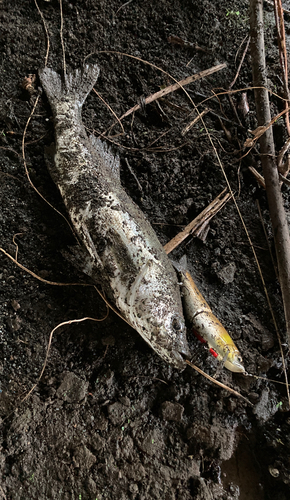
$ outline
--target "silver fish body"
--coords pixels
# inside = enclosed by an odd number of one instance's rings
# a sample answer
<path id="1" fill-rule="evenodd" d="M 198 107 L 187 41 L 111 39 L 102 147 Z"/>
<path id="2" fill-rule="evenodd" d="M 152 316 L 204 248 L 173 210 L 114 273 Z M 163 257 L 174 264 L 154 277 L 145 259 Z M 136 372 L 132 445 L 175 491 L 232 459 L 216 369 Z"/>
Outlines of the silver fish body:
<path id="1" fill-rule="evenodd" d="M 64 77 L 63 82 L 58 74 L 51 69 L 45 68 L 39 72 L 41 82 L 49 101 L 54 116 L 55 136 L 54 160 L 49 169 L 52 177 L 59 189 L 76 232 L 86 250 L 87 259 L 83 263 L 83 270 L 100 284 L 109 298 L 128 322 L 163 359 L 178 368 L 185 368 L 184 356 L 189 355 L 180 294 L 176 274 L 153 229 L 141 211 L 121 186 L 119 160 L 104 143 L 92 136 L 88 137 L 81 119 L 81 109 L 99 74 L 98 65 L 87 65 L 82 72 L 78 70 Z"/>

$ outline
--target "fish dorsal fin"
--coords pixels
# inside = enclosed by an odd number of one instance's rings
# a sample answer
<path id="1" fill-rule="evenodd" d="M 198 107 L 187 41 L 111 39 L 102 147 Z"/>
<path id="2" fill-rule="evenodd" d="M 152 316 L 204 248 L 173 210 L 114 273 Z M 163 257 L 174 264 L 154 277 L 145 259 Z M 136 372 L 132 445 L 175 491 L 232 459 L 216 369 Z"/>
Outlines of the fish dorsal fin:
<path id="1" fill-rule="evenodd" d="M 93 135 L 90 135 L 89 138 L 94 151 L 98 158 L 98 160 L 105 168 L 109 170 L 112 175 L 114 179 L 120 182 L 120 163 L 119 156 L 114 154 L 111 148 L 107 144 L 107 143 L 98 138 Z"/>

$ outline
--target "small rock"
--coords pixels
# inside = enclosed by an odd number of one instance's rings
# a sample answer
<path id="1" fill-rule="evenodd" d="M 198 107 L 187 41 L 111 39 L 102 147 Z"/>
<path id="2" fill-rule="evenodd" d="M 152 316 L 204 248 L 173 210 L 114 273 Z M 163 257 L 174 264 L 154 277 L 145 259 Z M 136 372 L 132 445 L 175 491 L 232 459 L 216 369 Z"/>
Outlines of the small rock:
<path id="1" fill-rule="evenodd" d="M 19 309 L 20 309 L 20 304 L 14 299 L 11 300 L 11 305 L 15 312 Z"/>
<path id="2" fill-rule="evenodd" d="M 267 373 L 269 369 L 270 369 L 272 365 L 272 361 L 271 360 L 266 358 L 261 355 L 257 355 L 256 362 L 257 368 L 259 373 Z"/>
<path id="3" fill-rule="evenodd" d="M 12 317 L 8 317 L 7 320 L 7 325 L 9 329 L 11 332 L 15 332 L 19 330 L 21 326 L 21 321 L 20 317 L 16 315 L 17 316 Z"/>
<path id="4" fill-rule="evenodd" d="M 233 282 L 234 281 L 234 277 L 236 270 L 236 266 L 233 262 L 223 267 L 219 272 L 218 270 L 217 275 L 221 281 L 225 284 L 228 284 Z"/>
<path id="5" fill-rule="evenodd" d="M 279 477 L 279 473 L 280 474 L 278 469 L 274 468 L 273 466 L 269 466 L 268 469 L 271 475 L 275 478 Z"/>
<path id="6" fill-rule="evenodd" d="M 149 431 L 145 437 L 140 445 L 141 448 L 143 452 L 151 456 L 155 455 L 159 455 L 163 450 L 164 446 L 164 442 L 161 433 L 156 429 L 152 430 L 154 431 Z"/>
<path id="7" fill-rule="evenodd" d="M 193 439 L 203 447 L 210 451 L 217 453 L 220 460 L 229 460 L 233 454 L 235 449 L 236 442 L 236 438 L 235 427 L 224 427 L 222 424 L 218 425 L 212 425 L 206 426 L 194 424 L 187 431 L 187 435 L 188 439 Z"/>
<path id="8" fill-rule="evenodd" d="M 109 336 L 102 338 L 102 340 L 101 341 L 104 346 L 114 346 L 115 344 L 115 339 L 113 335 L 109 335 Z"/>
<path id="9" fill-rule="evenodd" d="M 73 372 L 66 372 L 63 377 L 63 380 L 56 392 L 57 397 L 60 398 L 69 403 L 78 402 L 84 399 L 87 393 L 89 383 L 76 376 Z"/>
<path id="10" fill-rule="evenodd" d="M 180 422 L 182 419 L 183 414 L 184 410 L 184 407 L 178 403 L 173 403 L 169 401 L 165 401 L 162 405 L 161 408 L 162 416 L 164 420 L 171 421 Z"/>
<path id="11" fill-rule="evenodd" d="M 122 397 L 119 398 L 120 403 L 124 405 L 125 406 L 129 407 L 131 406 L 131 402 L 129 398 L 126 396 Z"/>
<path id="12" fill-rule="evenodd" d="M 276 405 L 276 400 L 270 398 L 270 392 L 267 388 L 262 391 L 261 400 L 257 403 L 253 409 L 253 413 L 257 415 L 257 416 L 263 423 L 270 419 L 278 410 L 277 403 Z"/>
<path id="13" fill-rule="evenodd" d="M 123 469 L 124 474 L 130 479 L 134 481 L 139 481 L 146 477 L 146 473 L 145 469 L 142 464 L 138 461 L 135 460 L 135 462 L 131 464 L 132 463 L 125 463 Z"/>
<path id="14" fill-rule="evenodd" d="M 99 416 L 95 418 L 94 425 L 95 429 L 104 432 L 106 432 L 108 428 L 108 421 L 102 412 L 101 412 Z"/>
<path id="15" fill-rule="evenodd" d="M 103 439 L 100 435 L 96 433 L 92 438 L 91 443 L 92 447 L 97 451 L 99 451 L 105 447 L 105 439 Z"/>
<path id="16" fill-rule="evenodd" d="M 122 425 L 129 415 L 128 411 L 128 407 L 118 402 L 116 402 L 108 406 L 108 416 L 113 425 Z"/>
<path id="17" fill-rule="evenodd" d="M 90 469 L 92 466 L 96 461 L 96 457 L 91 452 L 85 445 L 81 445 L 76 448 L 74 454 L 74 461 L 76 466 L 86 470 Z"/>

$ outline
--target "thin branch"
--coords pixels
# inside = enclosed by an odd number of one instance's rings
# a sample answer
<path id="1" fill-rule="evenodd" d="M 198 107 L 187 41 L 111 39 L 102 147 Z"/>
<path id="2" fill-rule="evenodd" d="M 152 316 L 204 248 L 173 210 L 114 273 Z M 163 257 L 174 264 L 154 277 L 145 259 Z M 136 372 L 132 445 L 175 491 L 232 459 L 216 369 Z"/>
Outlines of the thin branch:
<path id="1" fill-rule="evenodd" d="M 179 233 L 171 240 L 164 246 L 164 251 L 168 254 L 174 250 L 183 241 L 191 234 L 195 233 L 206 222 L 208 223 L 211 218 L 218 212 L 231 197 L 229 193 L 225 195 L 226 189 L 224 189 L 199 215 L 185 227 L 185 229 Z M 225 196 L 222 198 L 223 194 Z"/>
<path id="2" fill-rule="evenodd" d="M 188 77 L 157 92 L 151 95 L 146 98 L 144 104 L 146 105 L 179 89 L 193 82 L 211 75 L 212 74 L 225 68 L 227 63 L 223 63 L 212 67 L 193 75 Z M 141 105 L 137 104 L 130 109 L 120 117 L 120 120 L 128 116 L 132 113 L 140 109 Z"/>
<path id="3" fill-rule="evenodd" d="M 65 53 L 65 49 L 63 35 L 63 15 L 62 0 L 59 0 L 60 4 L 60 16 L 61 20 L 60 29 L 60 36 L 62 49 L 63 61 L 63 73 L 65 76 L 66 72 L 66 64 Z"/>
<path id="4" fill-rule="evenodd" d="M 47 44 L 46 54 L 45 57 L 45 61 L 44 65 L 47 66 L 48 58 L 50 47 L 50 42 L 48 30 L 46 25 L 44 17 L 40 9 L 36 0 L 34 0 L 36 7 L 42 20 L 46 36 Z"/>
<path id="5" fill-rule="evenodd" d="M 218 381 L 206 373 L 188 360 L 184 361 L 192 368 L 209 380 L 223 389 L 224 389 L 230 392 L 246 401 L 250 406 L 253 406 L 253 403 L 252 403 L 246 398 L 238 392 L 224 384 Z"/>
<path id="6" fill-rule="evenodd" d="M 275 156 L 275 152 L 272 127 L 269 127 L 260 138 L 261 160 L 266 186 L 270 217 L 272 222 L 273 230 L 283 302 L 286 324 L 286 331 L 288 339 L 288 346 L 290 344 L 290 242 L 289 229 L 283 203 L 280 187 L 279 176 Z M 253 81 L 255 87 L 267 87 L 267 82 L 265 56 L 263 23 L 263 0 L 251 0 L 250 7 L 251 49 Z M 255 96 L 258 124 L 262 126 L 271 121 L 268 92 L 264 89 L 255 89 Z M 278 333 L 278 338 L 280 346 L 285 374 L 286 376 L 286 370 L 280 336 Z M 289 389 L 287 385 L 288 400 L 290 401 Z"/>
<path id="7" fill-rule="evenodd" d="M 279 52 L 280 63 L 282 71 L 285 96 L 287 100 L 285 103 L 286 114 L 285 115 L 285 119 L 288 135 L 290 135 L 289 110 L 289 100 L 288 75 L 288 70 L 287 55 L 286 42 L 284 20 L 283 9 L 281 0 L 274 0 L 274 11 L 276 23 Z"/>

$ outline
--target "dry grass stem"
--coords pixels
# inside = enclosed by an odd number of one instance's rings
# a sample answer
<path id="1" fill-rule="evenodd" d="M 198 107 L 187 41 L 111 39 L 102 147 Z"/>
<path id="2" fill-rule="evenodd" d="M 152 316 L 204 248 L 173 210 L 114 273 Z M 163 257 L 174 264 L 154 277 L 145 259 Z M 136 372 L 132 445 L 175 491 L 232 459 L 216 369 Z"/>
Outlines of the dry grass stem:
<path id="1" fill-rule="evenodd" d="M 125 133 L 122 122 L 121 121 L 113 110 L 110 106 L 97 91 L 96 91 L 94 87 L 93 90 L 101 101 L 102 101 L 112 114 L 115 118 L 119 124 L 122 130 L 123 135 Z"/>
<path id="2" fill-rule="evenodd" d="M 213 216 L 220 210 L 231 197 L 229 193 L 225 194 L 226 190 L 225 188 L 195 219 L 186 226 L 184 230 L 179 233 L 171 240 L 164 246 L 164 251 L 168 254 L 181 244 L 190 234 L 195 234 L 197 230 L 201 228 L 206 221 L 208 223 Z"/>
<path id="3" fill-rule="evenodd" d="M 253 404 L 245 397 L 238 392 L 224 384 L 218 381 L 206 373 L 188 360 L 184 361 L 192 368 L 209 380 L 223 389 L 224 389 L 241 398 L 245 401 L 251 406 L 253 406 Z"/>
<path id="4" fill-rule="evenodd" d="M 60 19 L 61 23 L 60 24 L 60 36 L 62 49 L 63 61 L 63 70 L 64 76 L 66 73 L 66 66 L 65 51 L 63 35 L 63 23 L 64 25 L 63 19 L 63 15 L 62 0 L 59 0 L 60 6 Z"/>
<path id="5" fill-rule="evenodd" d="M 41 17 L 43 24 L 46 36 L 47 45 L 45 59 L 45 64 L 43 65 L 47 66 L 48 58 L 50 47 L 50 42 L 49 35 L 45 20 L 43 15 L 38 5 L 37 0 L 34 0 L 34 2 L 39 13 L 39 14 Z"/>
<path id="6" fill-rule="evenodd" d="M 281 0 L 274 0 L 274 9 L 276 24 L 280 63 L 282 71 L 283 80 L 285 96 L 288 99 L 285 102 L 285 108 L 286 112 L 285 117 L 285 121 L 288 135 L 290 135 L 289 110 L 289 101 L 290 97 L 288 85 L 288 69 L 287 56 L 286 41 L 284 21 L 283 9 Z"/>
<path id="7" fill-rule="evenodd" d="M 265 189 L 266 189 L 266 187 L 264 178 L 254 167 L 250 166 L 248 168 L 254 176 L 259 184 L 260 185 Z"/>
<path id="8" fill-rule="evenodd" d="M 183 129 L 181 132 L 182 137 L 183 136 L 187 133 L 188 133 L 191 128 L 206 114 L 210 111 L 207 107 L 206 109 L 201 112 L 198 116 L 185 127 Z"/>
<path id="9" fill-rule="evenodd" d="M 249 47 L 250 41 L 250 37 L 248 37 L 247 43 L 243 53 L 242 56 L 241 60 L 238 67 L 236 74 L 233 80 L 229 86 L 229 90 L 231 90 L 234 85 L 235 84 L 240 72 L 243 62 Z"/>
<path id="10" fill-rule="evenodd" d="M 198 80 L 209 76 L 212 74 L 225 68 L 227 64 L 223 63 L 218 65 L 217 65 L 208 69 L 188 77 L 157 92 L 147 97 L 144 102 L 144 106 L 175 91 L 180 89 L 189 84 Z M 120 120 L 128 116 L 132 113 L 140 109 L 141 105 L 137 104 L 130 109 L 120 117 Z"/>
<path id="11" fill-rule="evenodd" d="M 96 318 L 86 317 L 78 319 L 68 320 L 63 322 L 59 324 L 52 330 L 50 334 L 44 363 L 41 372 L 37 381 L 22 400 L 21 399 L 21 403 L 28 399 L 28 398 L 35 389 L 39 383 L 42 377 L 46 367 L 52 340 L 54 332 L 59 328 L 66 325 L 70 325 L 74 323 L 78 323 L 89 320 L 89 321 L 100 322 L 104 321 L 108 316 L 109 311 L 108 307 L 107 310 L 106 314 L 104 318 L 98 319 Z"/>
<path id="12" fill-rule="evenodd" d="M 283 301 L 286 324 L 286 331 L 288 339 L 288 348 L 290 345 L 290 242 L 289 229 L 283 203 L 280 187 L 277 165 L 275 159 L 275 151 L 272 127 L 268 127 L 260 138 L 261 160 L 266 187 L 270 216 L 272 224 L 278 264 L 278 269 Z M 250 7 L 251 49 L 253 79 L 255 87 L 266 87 L 266 68 L 264 38 L 263 23 L 263 0 L 251 0 Z M 272 121 L 270 111 L 268 91 L 262 89 L 255 89 L 255 96 L 258 124 L 261 126 Z M 267 293 L 267 298 L 274 323 L 280 348 L 284 373 L 287 386 L 286 386 L 289 405 L 290 407 L 290 396 L 285 362 L 280 335 L 271 304 Z"/>

